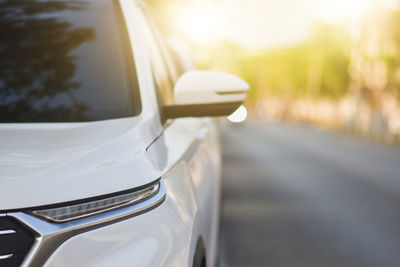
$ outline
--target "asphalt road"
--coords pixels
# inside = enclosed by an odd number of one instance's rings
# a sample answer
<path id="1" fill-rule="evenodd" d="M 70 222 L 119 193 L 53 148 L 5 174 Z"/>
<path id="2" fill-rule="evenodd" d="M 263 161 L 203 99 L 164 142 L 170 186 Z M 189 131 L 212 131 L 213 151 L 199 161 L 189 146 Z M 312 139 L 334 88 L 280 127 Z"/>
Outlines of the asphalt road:
<path id="1" fill-rule="evenodd" d="M 269 124 L 258 124 L 251 121 L 240 127 L 223 127 L 222 135 L 224 152 L 220 252 L 220 266 L 346 266 L 400 266 L 400 149 L 392 148 L 352 137 L 304 126 Z"/>

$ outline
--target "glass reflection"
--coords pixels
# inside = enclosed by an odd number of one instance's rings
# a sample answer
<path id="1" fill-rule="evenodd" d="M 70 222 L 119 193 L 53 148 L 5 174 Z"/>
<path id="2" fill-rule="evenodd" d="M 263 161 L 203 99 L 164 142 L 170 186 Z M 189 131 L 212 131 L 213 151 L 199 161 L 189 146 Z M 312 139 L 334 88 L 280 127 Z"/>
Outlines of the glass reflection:
<path id="1" fill-rule="evenodd" d="M 120 23 L 116 7 L 112 1 L 78 1 L 0 0 L 0 122 L 55 122 L 84 121 L 115 118 L 136 115 L 138 108 L 133 105 L 130 79 L 123 47 Z"/>

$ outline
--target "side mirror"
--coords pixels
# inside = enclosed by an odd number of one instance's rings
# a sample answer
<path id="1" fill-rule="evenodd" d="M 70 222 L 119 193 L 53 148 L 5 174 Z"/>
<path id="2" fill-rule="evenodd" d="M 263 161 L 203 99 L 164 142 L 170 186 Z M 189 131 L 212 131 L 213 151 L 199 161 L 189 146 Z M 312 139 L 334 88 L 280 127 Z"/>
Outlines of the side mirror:
<path id="1" fill-rule="evenodd" d="M 249 85 L 240 78 L 230 74 L 220 72 L 202 71 L 189 71 L 182 75 L 178 80 L 174 89 L 174 105 L 168 105 L 163 107 L 163 112 L 166 119 L 170 118 L 189 117 L 218 116 L 227 116 L 234 112 L 242 103 L 248 95 Z"/>

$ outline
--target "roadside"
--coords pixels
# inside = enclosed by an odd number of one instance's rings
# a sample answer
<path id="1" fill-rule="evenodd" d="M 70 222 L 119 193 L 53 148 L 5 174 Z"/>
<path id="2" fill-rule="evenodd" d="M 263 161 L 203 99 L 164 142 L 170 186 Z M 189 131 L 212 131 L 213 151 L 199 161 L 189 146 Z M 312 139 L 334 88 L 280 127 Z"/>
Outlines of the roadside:
<path id="1" fill-rule="evenodd" d="M 334 132 L 305 126 L 285 124 L 261 124 L 250 121 L 238 127 L 223 126 L 222 133 L 224 150 L 222 212 L 220 250 L 220 266 L 255 266 L 397 266 L 400 261 L 400 231 L 398 227 L 400 220 L 398 209 L 400 205 L 400 174 L 399 170 L 400 150 L 354 138 L 350 138 Z"/>

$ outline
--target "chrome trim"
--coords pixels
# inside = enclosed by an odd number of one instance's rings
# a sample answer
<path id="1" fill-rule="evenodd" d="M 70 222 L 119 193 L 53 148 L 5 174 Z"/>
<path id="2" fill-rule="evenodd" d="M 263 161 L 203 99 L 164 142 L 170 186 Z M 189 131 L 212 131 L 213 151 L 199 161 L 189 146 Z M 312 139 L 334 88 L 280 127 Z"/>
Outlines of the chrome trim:
<path id="1" fill-rule="evenodd" d="M 0 260 L 2 260 L 10 258 L 15 254 L 8 254 L 6 255 L 0 255 Z"/>
<path id="2" fill-rule="evenodd" d="M 35 241 L 30 251 L 26 256 L 21 266 L 42 266 L 59 246 L 64 242 L 73 236 L 105 226 L 131 218 L 150 210 L 162 204 L 166 197 L 166 192 L 163 184 L 160 180 L 158 183 L 158 189 L 151 198 L 148 198 L 132 205 L 126 206 L 103 213 L 98 214 L 71 221 L 60 223 L 49 222 L 27 213 L 21 212 L 13 212 L 7 213 L 7 215 L 16 219 L 31 229 L 36 233 Z"/>
<path id="3" fill-rule="evenodd" d="M 0 230 L 0 235 L 3 235 L 14 234 L 17 232 L 14 230 L 10 229 L 8 230 Z"/>
<path id="4" fill-rule="evenodd" d="M 43 214 L 43 212 L 47 212 L 53 210 L 61 209 L 65 207 L 52 208 L 52 209 L 35 210 L 31 213 L 41 218 L 44 218 L 50 221 L 58 223 L 62 223 L 75 220 L 80 219 L 102 213 L 110 211 L 116 209 L 124 207 L 124 206 L 133 205 L 146 199 L 153 197 L 159 190 L 159 182 L 150 187 L 137 191 L 124 194 L 120 196 L 132 194 L 137 194 L 138 196 L 129 200 L 119 203 L 121 204 L 117 204 L 111 203 L 108 207 L 106 206 L 102 209 L 86 213 L 69 218 L 65 219 L 59 219 Z M 115 197 L 108 197 L 79 204 L 71 205 L 69 206 L 72 207 L 77 206 L 103 201 L 110 199 L 115 198 Z M 69 205 L 64 206 L 68 207 Z"/>

